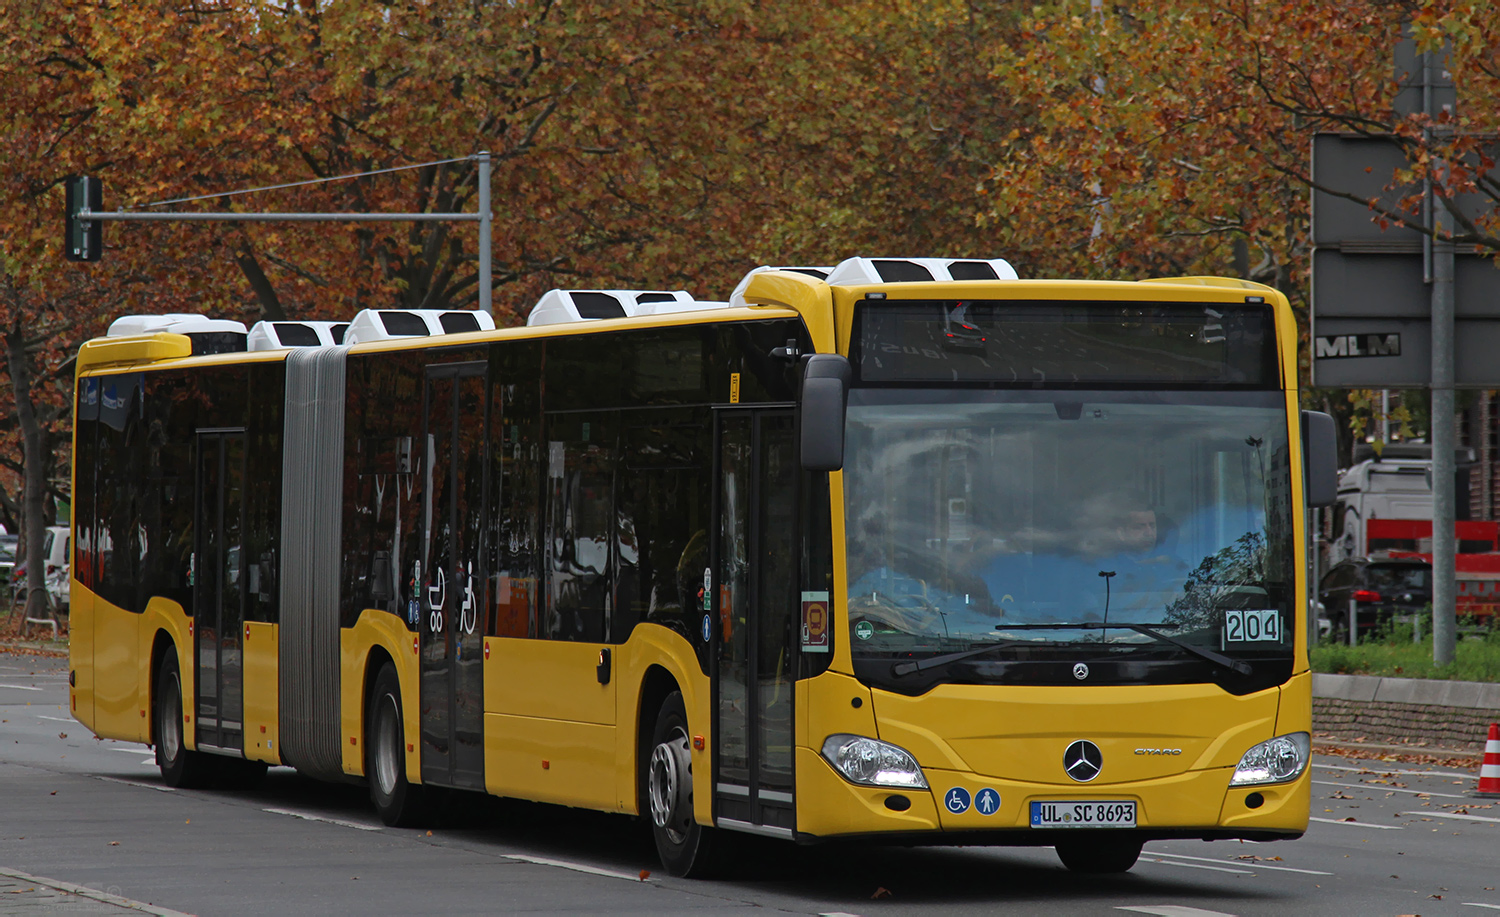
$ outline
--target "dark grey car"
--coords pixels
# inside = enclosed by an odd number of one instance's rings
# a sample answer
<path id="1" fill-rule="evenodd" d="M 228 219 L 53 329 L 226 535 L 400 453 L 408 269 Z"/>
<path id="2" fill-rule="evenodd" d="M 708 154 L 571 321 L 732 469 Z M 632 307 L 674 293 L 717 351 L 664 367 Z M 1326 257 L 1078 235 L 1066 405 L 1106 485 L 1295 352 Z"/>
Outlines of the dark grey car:
<path id="1" fill-rule="evenodd" d="M 1377 559 L 1357 558 L 1341 562 L 1330 569 L 1320 582 L 1319 599 L 1335 636 L 1347 641 L 1350 600 L 1354 602 L 1358 632 L 1362 637 L 1386 625 L 1395 617 L 1428 610 L 1432 600 L 1431 564 L 1419 559 Z"/>

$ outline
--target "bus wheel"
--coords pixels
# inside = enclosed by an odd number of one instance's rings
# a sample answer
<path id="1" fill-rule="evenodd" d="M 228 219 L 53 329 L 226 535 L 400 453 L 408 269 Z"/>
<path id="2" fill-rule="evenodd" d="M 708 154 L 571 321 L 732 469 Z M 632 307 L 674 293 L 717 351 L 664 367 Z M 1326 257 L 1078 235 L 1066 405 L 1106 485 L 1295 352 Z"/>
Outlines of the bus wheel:
<path id="1" fill-rule="evenodd" d="M 163 659 L 158 673 L 153 706 L 153 733 L 156 760 L 164 781 L 169 786 L 180 788 L 194 788 L 206 785 L 213 776 L 215 761 L 207 754 L 187 750 L 184 745 L 182 695 L 178 661 L 174 650 L 169 650 Z"/>
<path id="2" fill-rule="evenodd" d="M 1129 871 L 1136 863 L 1142 848 L 1142 841 L 1123 838 L 1107 839 L 1082 839 L 1058 843 L 1055 848 L 1058 856 L 1067 869 L 1074 872 L 1097 874 L 1123 873 Z"/>
<path id="3" fill-rule="evenodd" d="M 372 801 L 383 822 L 392 827 L 412 827 L 421 820 L 423 812 L 422 788 L 407 781 L 405 774 L 405 738 L 398 678 L 391 664 L 385 664 L 375 679 L 367 711 L 366 738 L 366 772 Z"/>
<path id="4" fill-rule="evenodd" d="M 646 787 L 653 833 L 660 858 L 667 871 L 677 877 L 701 877 L 709 872 L 714 830 L 698 824 L 694 817 L 694 777 L 684 701 L 680 692 L 674 692 L 665 699 L 657 718 L 648 759 Z"/>

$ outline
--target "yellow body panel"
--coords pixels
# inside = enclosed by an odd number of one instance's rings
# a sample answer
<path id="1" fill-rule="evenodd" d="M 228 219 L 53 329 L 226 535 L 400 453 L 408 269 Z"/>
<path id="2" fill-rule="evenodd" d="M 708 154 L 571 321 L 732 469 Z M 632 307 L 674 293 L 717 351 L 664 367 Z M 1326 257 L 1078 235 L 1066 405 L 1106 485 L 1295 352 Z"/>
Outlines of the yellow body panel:
<path id="1" fill-rule="evenodd" d="M 379 646 L 390 656 L 396 668 L 401 690 L 402 717 L 407 742 L 406 779 L 413 784 L 421 784 L 419 659 L 413 647 L 414 635 L 399 618 L 382 610 L 365 609 L 352 628 L 341 628 L 341 726 L 344 738 L 341 744 L 345 774 L 364 776 L 365 708 L 369 683 L 377 673 L 370 671 L 370 653 Z"/>
<path id="2" fill-rule="evenodd" d="M 1248 747 L 1273 737 L 1280 691 L 1274 688 L 1238 698 L 1210 685 L 1020 687 L 1010 686 L 939 685 L 921 697 L 908 697 L 878 690 L 873 692 L 880 737 L 912 751 L 922 765 L 973 772 L 984 776 L 1078 788 L 1063 770 L 1062 752 L 1073 740 L 1087 738 L 1099 745 L 1106 763 L 1096 782 L 1123 783 L 1162 778 L 1192 770 L 1234 766 Z M 1136 754 L 1136 749 L 1180 749 L 1180 754 Z"/>
<path id="3" fill-rule="evenodd" d="M 274 623 L 246 622 L 243 650 L 243 696 L 244 752 L 247 759 L 264 761 L 272 765 L 282 764 L 279 749 L 279 626 Z"/>
<path id="4" fill-rule="evenodd" d="M 493 794 L 606 810 L 617 809 L 615 753 L 616 727 L 545 718 L 488 713 L 484 714 L 486 789 Z"/>
<path id="5" fill-rule="evenodd" d="M 682 693 L 691 735 L 704 737 L 704 748 L 692 750 L 695 773 L 709 773 L 711 768 L 711 746 L 712 699 L 708 678 L 702 672 L 692 648 L 680 635 L 658 624 L 639 624 L 632 632 L 626 643 L 615 648 L 613 681 L 620 686 L 617 691 L 617 728 L 614 779 L 617 811 L 636 814 L 638 809 L 636 793 L 637 771 L 636 727 L 645 716 L 649 730 L 657 711 L 641 709 L 642 688 L 649 670 L 658 666 L 672 677 Z M 707 823 L 711 820 L 711 793 L 695 794 L 695 811 L 700 821 Z"/>
<path id="6" fill-rule="evenodd" d="M 72 715 L 87 727 L 96 732 L 94 688 L 95 675 L 94 658 L 94 595 L 74 582 L 70 590 L 69 634 L 70 706 Z"/>
<path id="7" fill-rule="evenodd" d="M 139 664 L 136 670 L 140 717 L 143 732 L 140 741 L 150 741 L 150 709 L 154 688 L 151 682 L 151 652 L 158 634 L 165 634 L 176 650 L 183 702 L 183 725 L 182 740 L 186 749 L 196 749 L 196 730 L 193 725 L 196 672 L 191 618 L 179 603 L 159 597 L 150 600 L 143 614 L 136 617 L 140 620 Z M 112 607 L 100 600 L 96 602 L 99 608 Z"/>
<path id="8" fill-rule="evenodd" d="M 488 637 L 486 642 L 491 654 L 485 666 L 485 712 L 612 726 L 616 722 L 614 678 L 606 685 L 599 684 L 594 674 L 602 644 L 494 637 Z"/>
<path id="9" fill-rule="evenodd" d="M 127 612 L 94 596 L 94 651 L 93 655 L 94 731 L 103 737 L 132 741 L 149 741 L 149 722 L 138 712 L 148 706 L 149 693 L 142 695 L 143 670 L 149 670 L 150 642 L 146 642 L 145 664 L 141 664 L 142 615 Z M 185 666 L 182 674 L 185 699 L 190 697 L 187 686 L 191 684 L 190 668 Z M 191 710 L 190 702 L 185 702 L 184 710 Z"/>

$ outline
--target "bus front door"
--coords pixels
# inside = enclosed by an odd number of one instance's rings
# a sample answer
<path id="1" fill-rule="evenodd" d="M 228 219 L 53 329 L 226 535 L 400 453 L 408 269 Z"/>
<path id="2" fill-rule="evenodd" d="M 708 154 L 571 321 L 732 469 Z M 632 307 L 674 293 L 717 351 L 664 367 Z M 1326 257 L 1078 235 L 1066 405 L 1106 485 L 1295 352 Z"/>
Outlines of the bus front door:
<path id="1" fill-rule="evenodd" d="M 470 362 L 428 366 L 425 389 L 425 425 L 421 461 L 422 540 L 420 550 L 421 623 L 420 696 L 421 771 L 424 783 L 470 789 L 484 789 L 483 710 L 483 641 L 484 577 L 481 569 L 481 513 L 483 509 L 486 363 Z"/>
<path id="2" fill-rule="evenodd" d="M 794 612 L 797 607 L 796 504 L 797 461 L 795 457 L 792 410 L 723 410 L 717 414 L 717 494 L 718 534 L 706 589 L 713 591 L 714 617 L 704 623 L 716 629 L 715 821 L 718 826 L 789 838 L 794 830 L 793 734 Z"/>
<path id="3" fill-rule="evenodd" d="M 196 746 L 243 753 L 243 645 L 241 640 L 246 600 L 246 585 L 243 566 L 245 431 L 238 429 L 199 429 L 197 437 L 197 494 L 195 520 L 195 542 L 191 569 L 195 652 Z"/>

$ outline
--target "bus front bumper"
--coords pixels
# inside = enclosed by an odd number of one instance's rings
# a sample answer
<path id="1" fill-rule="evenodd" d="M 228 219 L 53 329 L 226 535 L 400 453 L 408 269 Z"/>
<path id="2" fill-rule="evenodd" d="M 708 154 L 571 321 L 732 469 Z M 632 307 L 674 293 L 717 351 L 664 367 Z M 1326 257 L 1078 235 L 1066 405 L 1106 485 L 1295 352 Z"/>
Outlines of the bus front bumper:
<path id="1" fill-rule="evenodd" d="M 1180 838 L 1272 840 L 1299 838 L 1307 829 L 1311 796 L 1309 771 L 1290 783 L 1253 787 L 1228 787 L 1233 768 L 1212 768 L 1130 783 L 1071 785 L 1028 784 L 953 770 L 925 769 L 929 790 L 886 789 L 854 785 L 841 777 L 816 750 L 800 746 L 797 750 L 797 833 L 808 840 L 860 836 L 905 843 L 1033 845 L 1054 845 L 1060 836 L 1076 837 L 1079 832 L 1128 832 L 1147 839 Z M 1031 802 L 1135 802 L 1135 828 L 1031 828 Z M 957 800 L 952 807 L 941 804 L 952 796 Z"/>

